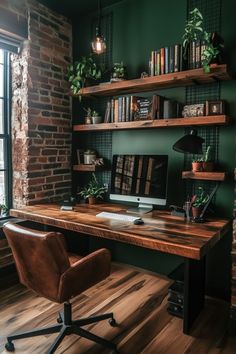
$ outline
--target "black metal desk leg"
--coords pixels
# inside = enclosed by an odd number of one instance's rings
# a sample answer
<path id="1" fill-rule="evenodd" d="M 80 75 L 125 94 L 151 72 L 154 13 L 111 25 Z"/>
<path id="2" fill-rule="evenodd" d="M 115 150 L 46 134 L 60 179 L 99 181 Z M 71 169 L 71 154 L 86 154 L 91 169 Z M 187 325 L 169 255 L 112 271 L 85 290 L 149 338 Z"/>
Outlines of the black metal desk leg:
<path id="1" fill-rule="evenodd" d="M 205 256 L 201 260 L 185 259 L 184 280 L 184 306 L 183 331 L 185 334 L 189 334 L 192 325 L 199 314 L 204 305 L 205 293 Z"/>

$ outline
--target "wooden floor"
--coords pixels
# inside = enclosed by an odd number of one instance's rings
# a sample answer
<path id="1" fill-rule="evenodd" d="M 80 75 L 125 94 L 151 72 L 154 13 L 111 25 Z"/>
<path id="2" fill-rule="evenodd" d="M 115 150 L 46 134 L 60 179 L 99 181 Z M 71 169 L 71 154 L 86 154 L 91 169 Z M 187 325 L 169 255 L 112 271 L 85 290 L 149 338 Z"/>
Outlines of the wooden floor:
<path id="1" fill-rule="evenodd" d="M 191 336 L 182 334 L 182 320 L 171 316 L 166 312 L 167 302 L 167 290 L 169 283 L 168 279 L 128 266 L 114 264 L 111 276 L 104 281 L 84 293 L 73 300 L 74 319 L 80 316 L 88 316 L 92 314 L 113 311 L 119 326 L 113 329 L 105 320 L 95 325 L 90 325 L 86 327 L 96 334 L 116 342 L 120 353 L 135 354 L 156 354 L 160 353 L 175 354 L 193 353 L 198 354 L 227 354 L 236 353 L 236 340 L 224 338 L 228 315 L 228 307 L 225 303 L 208 299 L 205 309 L 199 318 Z M 60 306 L 37 296 L 20 285 L 15 285 L 9 289 L 0 292 L 0 353 L 7 353 L 4 348 L 5 336 L 15 331 L 29 330 L 35 327 L 40 327 L 54 323 Z M 87 340 L 72 335 L 65 338 L 56 353 L 60 354 L 101 353 L 107 354 L 110 352 Z M 56 335 L 50 335 L 15 341 L 16 354 L 43 354 L 50 345 Z"/>

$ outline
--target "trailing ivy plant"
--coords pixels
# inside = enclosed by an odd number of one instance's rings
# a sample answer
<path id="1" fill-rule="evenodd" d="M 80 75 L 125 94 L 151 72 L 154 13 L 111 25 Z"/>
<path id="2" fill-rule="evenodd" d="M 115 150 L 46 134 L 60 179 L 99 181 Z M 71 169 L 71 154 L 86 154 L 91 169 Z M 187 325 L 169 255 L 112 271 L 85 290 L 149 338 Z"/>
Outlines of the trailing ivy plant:
<path id="1" fill-rule="evenodd" d="M 97 80 L 101 78 L 101 70 L 95 62 L 92 57 L 93 56 L 85 57 L 86 56 L 82 57 L 80 61 L 76 61 L 75 63 L 70 65 L 68 68 L 68 80 L 71 84 L 70 88 L 74 94 L 80 94 L 81 89 L 85 86 L 85 84 L 88 79 L 92 79 Z"/>

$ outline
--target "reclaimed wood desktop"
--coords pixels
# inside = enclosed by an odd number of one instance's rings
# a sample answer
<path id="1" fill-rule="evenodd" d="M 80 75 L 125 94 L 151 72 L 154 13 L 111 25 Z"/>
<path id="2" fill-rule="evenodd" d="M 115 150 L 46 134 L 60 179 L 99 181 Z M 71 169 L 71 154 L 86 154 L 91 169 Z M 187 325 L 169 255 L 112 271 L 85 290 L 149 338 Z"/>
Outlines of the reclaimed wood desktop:
<path id="1" fill-rule="evenodd" d="M 98 204 L 94 205 L 82 204 L 77 205 L 73 211 L 61 211 L 59 206 L 55 204 L 45 204 L 24 207 L 21 209 L 10 209 L 10 215 L 43 224 L 57 227 L 66 230 L 71 230 L 80 233 L 118 241 L 134 245 L 184 257 L 185 266 L 184 275 L 184 307 L 183 330 L 185 334 L 189 333 L 191 326 L 198 315 L 204 304 L 205 286 L 205 257 L 213 247 L 226 233 L 231 228 L 231 224 L 229 220 L 219 219 L 213 219 L 201 224 L 195 224 L 174 216 L 171 216 L 169 212 L 163 211 L 154 211 L 147 214 L 143 215 L 144 224 L 140 225 L 135 225 L 132 223 L 111 219 L 97 218 L 95 215 L 102 211 L 121 213 L 126 213 L 127 206 L 115 204 Z"/>

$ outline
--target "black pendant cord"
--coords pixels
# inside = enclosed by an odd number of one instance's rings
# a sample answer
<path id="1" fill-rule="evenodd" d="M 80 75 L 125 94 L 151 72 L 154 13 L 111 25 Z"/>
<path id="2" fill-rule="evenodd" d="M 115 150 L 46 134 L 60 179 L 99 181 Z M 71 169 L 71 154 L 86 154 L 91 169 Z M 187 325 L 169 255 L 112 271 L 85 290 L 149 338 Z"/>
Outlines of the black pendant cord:
<path id="1" fill-rule="evenodd" d="M 100 37 L 101 34 L 101 0 L 98 0 L 98 23 L 97 32 Z"/>

